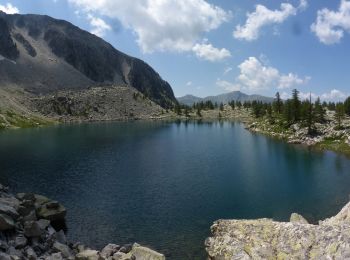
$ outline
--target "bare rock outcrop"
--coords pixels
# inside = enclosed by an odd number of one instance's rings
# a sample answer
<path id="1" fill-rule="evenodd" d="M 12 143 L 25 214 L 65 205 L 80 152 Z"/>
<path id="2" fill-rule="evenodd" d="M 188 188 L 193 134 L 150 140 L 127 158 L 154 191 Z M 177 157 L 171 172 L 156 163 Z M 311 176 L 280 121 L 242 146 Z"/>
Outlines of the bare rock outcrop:
<path id="1" fill-rule="evenodd" d="M 64 222 L 66 213 L 64 206 L 57 202 L 43 196 L 30 193 L 20 193 L 15 196 L 8 192 L 7 188 L 0 184 L 0 259 L 9 260 L 14 260 L 25 259 L 34 260 L 38 259 L 45 260 L 106 260 L 165 260 L 165 256 L 148 248 L 135 244 L 129 244 L 121 246 L 114 244 L 109 244 L 100 251 L 89 248 L 80 243 L 73 243 L 68 241 L 63 230 L 57 230 L 57 224 Z"/>
<path id="2" fill-rule="evenodd" d="M 211 228 L 212 237 L 208 238 L 205 243 L 209 258 L 218 260 L 233 259 L 350 259 L 350 203 L 348 203 L 337 215 L 324 221 L 320 221 L 318 225 L 308 224 L 305 219 L 299 215 L 293 214 L 292 218 L 293 222 L 279 222 L 269 219 L 247 220 L 217 220 Z"/>

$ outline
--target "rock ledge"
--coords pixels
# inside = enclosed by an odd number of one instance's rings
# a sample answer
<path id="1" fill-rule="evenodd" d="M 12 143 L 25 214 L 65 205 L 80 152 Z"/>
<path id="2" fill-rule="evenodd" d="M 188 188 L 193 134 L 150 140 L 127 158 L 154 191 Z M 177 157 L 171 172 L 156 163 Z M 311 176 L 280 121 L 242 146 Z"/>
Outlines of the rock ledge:
<path id="1" fill-rule="evenodd" d="M 270 219 L 246 220 L 219 220 L 215 222 L 211 228 L 212 236 L 206 240 L 205 245 L 210 259 L 218 259 L 222 260 L 227 259 L 350 259 L 350 201 L 336 216 L 319 222 L 319 225 L 308 224 L 304 218 L 296 214 L 292 214 L 291 218 L 292 222 L 277 222 Z"/>

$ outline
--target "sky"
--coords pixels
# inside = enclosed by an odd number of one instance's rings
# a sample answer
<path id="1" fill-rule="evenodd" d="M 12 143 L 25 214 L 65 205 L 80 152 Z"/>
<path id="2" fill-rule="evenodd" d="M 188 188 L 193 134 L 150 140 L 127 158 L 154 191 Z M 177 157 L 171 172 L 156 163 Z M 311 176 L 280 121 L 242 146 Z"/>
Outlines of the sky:
<path id="1" fill-rule="evenodd" d="M 239 90 L 245 93 L 272 96 L 278 91 L 284 99 L 289 97 L 292 89 L 297 88 L 303 99 L 310 95 L 329 101 L 344 100 L 350 93 L 350 1 L 346 0 L 263 0 L 259 1 L 247 0 L 63 0 L 0 0 L 0 10 L 10 13 L 25 13 L 45 14 L 58 19 L 63 19 L 99 36 L 110 43 L 118 50 L 146 61 L 171 85 L 177 97 L 190 94 L 202 97 Z"/>

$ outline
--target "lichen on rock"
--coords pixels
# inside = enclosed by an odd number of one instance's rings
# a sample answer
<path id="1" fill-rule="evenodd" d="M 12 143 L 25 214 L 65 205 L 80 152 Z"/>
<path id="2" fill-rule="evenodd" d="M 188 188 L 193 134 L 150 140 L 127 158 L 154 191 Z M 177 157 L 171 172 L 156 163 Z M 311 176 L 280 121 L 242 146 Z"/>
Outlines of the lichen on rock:
<path id="1" fill-rule="evenodd" d="M 350 202 L 335 216 L 321 222 L 317 225 L 308 224 L 302 216 L 294 214 L 291 216 L 292 222 L 279 222 L 269 219 L 247 220 L 219 220 L 214 223 L 211 230 L 213 236 L 207 239 L 205 243 L 209 258 L 213 260 L 244 259 L 350 259 Z"/>

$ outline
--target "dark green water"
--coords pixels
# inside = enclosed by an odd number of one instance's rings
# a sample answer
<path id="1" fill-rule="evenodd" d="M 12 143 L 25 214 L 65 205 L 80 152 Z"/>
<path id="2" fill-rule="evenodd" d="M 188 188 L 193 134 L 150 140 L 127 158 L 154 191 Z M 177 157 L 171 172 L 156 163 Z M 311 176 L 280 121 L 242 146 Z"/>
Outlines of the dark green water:
<path id="1" fill-rule="evenodd" d="M 79 240 L 91 246 L 100 247 L 110 242 L 123 243 L 136 241 L 170 255 L 169 259 L 205 259 L 203 242 L 209 234 L 209 228 L 213 221 L 220 218 L 253 218 L 266 217 L 286 221 L 292 212 L 298 212 L 313 221 L 335 214 L 349 199 L 350 187 L 350 161 L 345 157 L 329 152 L 316 152 L 250 133 L 240 123 L 189 123 L 133 122 L 62 126 L 49 128 L 0 132 L 0 182 L 10 185 L 14 191 L 37 192 L 62 202 L 68 209 L 67 225 L 70 239 Z"/>

